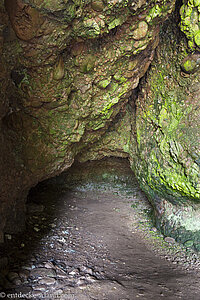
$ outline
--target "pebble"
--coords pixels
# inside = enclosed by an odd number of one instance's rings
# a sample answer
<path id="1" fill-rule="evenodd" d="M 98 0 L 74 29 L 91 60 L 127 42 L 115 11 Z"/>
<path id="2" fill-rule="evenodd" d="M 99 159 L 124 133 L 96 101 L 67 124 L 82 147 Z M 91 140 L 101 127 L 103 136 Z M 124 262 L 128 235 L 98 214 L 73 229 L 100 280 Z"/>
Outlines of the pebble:
<path id="1" fill-rule="evenodd" d="M 36 268 L 32 270 L 31 269 L 30 276 L 33 277 L 42 277 L 46 276 L 51 277 L 55 277 L 56 275 L 56 274 L 55 270 L 47 268 Z"/>
<path id="2" fill-rule="evenodd" d="M 93 283 L 97 281 L 94 277 L 89 275 L 90 274 L 87 274 L 85 279 L 90 283 Z"/>
<path id="3" fill-rule="evenodd" d="M 12 239 L 12 236 L 9 234 L 5 234 L 5 239 L 10 240 Z"/>
<path id="4" fill-rule="evenodd" d="M 93 270 L 91 268 L 84 266 L 80 268 L 81 271 L 87 274 L 93 275 L 91 274 L 93 274 Z"/>
<path id="5" fill-rule="evenodd" d="M 165 242 L 173 244 L 174 242 L 175 244 L 175 239 L 171 237 L 165 237 L 164 241 L 165 239 Z"/>
<path id="6" fill-rule="evenodd" d="M 157 232 L 157 228 L 156 227 L 152 227 L 151 230 L 151 231 L 156 232 Z"/>
<path id="7" fill-rule="evenodd" d="M 76 285 L 80 286 L 81 285 L 85 285 L 85 280 L 83 279 L 78 279 L 76 283 Z"/>
<path id="8" fill-rule="evenodd" d="M 56 283 L 56 280 L 54 278 L 50 278 L 46 277 L 48 278 L 44 278 L 40 280 L 39 279 L 39 284 L 50 285 L 52 285 Z"/>
<path id="9" fill-rule="evenodd" d="M 57 273 L 57 277 L 59 277 L 61 279 L 65 279 L 67 276 L 67 274 L 63 272 L 59 271 Z"/>
<path id="10" fill-rule="evenodd" d="M 72 270 L 74 271 L 69 272 L 69 275 L 73 276 L 79 274 L 79 270 L 77 269 Z"/>
<path id="11" fill-rule="evenodd" d="M 37 232 L 39 232 L 41 230 L 37 227 L 32 228 Z"/>
<path id="12" fill-rule="evenodd" d="M 47 288 L 46 285 L 42 284 L 40 284 L 36 286 L 32 289 L 42 292 L 45 292 Z"/>
<path id="13" fill-rule="evenodd" d="M 24 265 L 23 267 L 22 265 L 22 269 L 30 271 L 32 270 L 32 266 L 28 265 Z"/>
<path id="14" fill-rule="evenodd" d="M 53 263 L 49 262 L 46 262 L 44 266 L 45 268 L 50 269 L 54 268 L 54 267 Z"/>

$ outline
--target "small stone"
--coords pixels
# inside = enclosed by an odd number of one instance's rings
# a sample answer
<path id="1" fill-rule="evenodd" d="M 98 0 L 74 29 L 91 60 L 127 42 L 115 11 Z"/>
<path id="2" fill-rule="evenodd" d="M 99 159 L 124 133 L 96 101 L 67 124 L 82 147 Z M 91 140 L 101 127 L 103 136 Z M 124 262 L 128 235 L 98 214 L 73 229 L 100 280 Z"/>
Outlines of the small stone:
<path id="1" fill-rule="evenodd" d="M 96 277 L 91 276 L 88 274 L 86 275 L 86 279 L 89 283 L 93 283 L 97 281 L 95 278 Z"/>
<path id="2" fill-rule="evenodd" d="M 23 267 L 22 265 L 22 269 L 30 271 L 31 269 L 32 271 L 32 266 L 28 265 L 24 265 Z"/>
<path id="3" fill-rule="evenodd" d="M 140 23 L 139 21 L 138 28 L 133 31 L 133 37 L 135 40 L 139 40 L 145 37 L 148 31 L 148 25 L 145 21 L 141 21 Z"/>
<path id="4" fill-rule="evenodd" d="M 91 5 L 93 10 L 98 11 L 102 11 L 104 9 L 104 5 L 103 1 L 99 0 L 94 0 L 96 1 L 92 1 Z"/>
<path id="5" fill-rule="evenodd" d="M 41 284 L 44 285 L 42 284 L 47 285 L 51 285 L 55 284 L 56 280 L 53 278 L 44 278 L 40 280 L 39 279 L 39 284 Z"/>
<path id="6" fill-rule="evenodd" d="M 57 277 L 60 277 L 58 278 L 63 279 L 67 277 L 67 274 L 63 272 L 59 271 L 57 273 Z"/>
<path id="7" fill-rule="evenodd" d="M 76 283 L 76 285 L 80 286 L 81 285 L 85 285 L 85 280 L 82 279 L 78 279 Z"/>
<path id="8" fill-rule="evenodd" d="M 12 239 L 12 236 L 9 234 L 5 234 L 5 239 L 10 240 Z"/>
<path id="9" fill-rule="evenodd" d="M 157 232 L 157 228 L 156 227 L 152 227 L 151 230 L 151 231 L 156 232 Z"/>
<path id="10" fill-rule="evenodd" d="M 31 269 L 30 276 L 33 277 L 42 277 L 46 276 L 51 277 L 55 277 L 56 275 L 56 274 L 55 270 L 51 269 L 43 268 L 36 268 L 32 270 Z"/>
<path id="11" fill-rule="evenodd" d="M 59 289 L 55 291 L 55 295 L 59 295 L 63 294 L 63 290 L 61 289 Z"/>
<path id="12" fill-rule="evenodd" d="M 36 286 L 32 289 L 39 291 L 41 292 L 39 293 L 44 292 L 45 292 L 47 288 L 46 289 L 46 285 L 40 284 Z"/>
<path id="13" fill-rule="evenodd" d="M 182 63 L 181 64 L 181 68 L 185 73 L 190 74 L 194 73 L 199 69 L 200 63 L 200 55 L 198 54 L 192 54 L 194 55 L 189 55 L 183 59 Z"/>
<path id="14" fill-rule="evenodd" d="M 32 228 L 37 232 L 39 232 L 41 230 L 37 227 Z"/>
<path id="15" fill-rule="evenodd" d="M 44 268 L 50 269 L 54 268 L 54 267 L 53 263 L 49 262 L 46 262 L 44 266 L 46 267 Z"/>
<path id="16" fill-rule="evenodd" d="M 174 242 L 175 244 L 175 239 L 171 237 L 165 237 L 164 241 L 165 239 L 165 242 L 173 244 Z"/>
<path id="17" fill-rule="evenodd" d="M 84 266 L 80 268 L 81 271 L 88 274 L 92 275 L 93 274 L 93 270 L 91 268 Z"/>

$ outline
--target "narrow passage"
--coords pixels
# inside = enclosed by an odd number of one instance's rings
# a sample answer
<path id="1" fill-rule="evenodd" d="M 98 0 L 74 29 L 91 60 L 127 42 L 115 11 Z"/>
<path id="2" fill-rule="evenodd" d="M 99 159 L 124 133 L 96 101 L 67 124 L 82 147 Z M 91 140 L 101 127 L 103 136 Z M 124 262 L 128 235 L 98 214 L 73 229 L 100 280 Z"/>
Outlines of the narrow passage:
<path id="1" fill-rule="evenodd" d="M 196 300 L 200 299 L 200 283 L 198 255 L 174 243 L 167 243 L 164 238 L 154 227 L 150 217 L 152 209 L 145 196 L 141 191 L 127 161 L 123 159 L 108 159 L 98 162 L 92 162 L 74 166 L 67 172 L 57 177 L 41 183 L 35 188 L 31 190 L 27 205 L 27 231 L 21 236 L 8 237 L 6 249 L 1 249 L 2 258 L 10 262 L 4 266 L 1 258 L 1 271 L 0 284 L 2 288 L 0 295 L 18 294 L 18 299 L 43 299 L 103 300 L 166 299 L 179 299 Z"/>

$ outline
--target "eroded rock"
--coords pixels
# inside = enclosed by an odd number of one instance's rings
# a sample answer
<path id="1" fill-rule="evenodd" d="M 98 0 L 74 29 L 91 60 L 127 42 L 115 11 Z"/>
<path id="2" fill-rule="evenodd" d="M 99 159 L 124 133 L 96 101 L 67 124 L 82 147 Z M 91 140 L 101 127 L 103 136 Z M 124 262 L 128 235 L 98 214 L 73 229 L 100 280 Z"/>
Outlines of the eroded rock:
<path id="1" fill-rule="evenodd" d="M 199 83 L 200 75 L 199 70 L 187 77 L 182 77 L 181 74 L 180 64 L 185 56 L 184 49 L 186 46 L 183 40 L 179 39 L 179 43 L 175 42 L 175 38 L 179 33 L 176 28 L 172 26 L 173 21 L 169 21 L 164 27 L 162 33 L 162 44 L 157 51 L 158 55 L 152 66 L 148 76 L 148 80 L 143 82 L 142 88 L 137 103 L 136 120 L 137 152 L 136 159 L 133 158 L 133 167 L 143 189 L 148 195 L 155 210 L 155 217 L 157 224 L 162 230 L 165 235 L 170 235 L 178 241 L 185 242 L 192 239 L 194 243 L 194 247 L 199 250 L 200 233 L 199 228 L 199 215 L 200 185 L 199 176 L 200 172 L 199 165 L 199 156 L 200 140 L 199 129 L 200 125 L 199 120 L 199 91 L 200 87 Z"/>
<path id="2" fill-rule="evenodd" d="M 97 1 L 90 3 L 86 1 L 81 3 L 57 1 L 39 1 L 5 0 L 6 11 L 1 3 L 2 25 L 1 38 L 2 68 L 0 72 L 2 87 L 2 104 L 0 104 L 0 114 L 2 118 L 0 140 L 2 161 L 0 162 L 2 207 L 0 213 L 2 220 L 0 230 L 3 241 L 3 231 L 10 232 L 20 231 L 24 224 L 25 202 L 29 188 L 45 178 L 57 175 L 71 166 L 76 156 L 85 149 L 94 145 L 105 133 L 120 112 L 124 110 L 133 89 L 137 87 L 140 79 L 146 72 L 154 56 L 155 49 L 158 44 L 159 25 L 173 10 L 176 1 L 168 1 L 163 5 L 162 1 L 146 3 L 142 1 L 135 3 L 124 1 L 111 1 L 109 5 Z M 120 146 L 115 148 L 115 153 L 124 156 Z M 12 34 L 11 26 L 16 34 Z"/>

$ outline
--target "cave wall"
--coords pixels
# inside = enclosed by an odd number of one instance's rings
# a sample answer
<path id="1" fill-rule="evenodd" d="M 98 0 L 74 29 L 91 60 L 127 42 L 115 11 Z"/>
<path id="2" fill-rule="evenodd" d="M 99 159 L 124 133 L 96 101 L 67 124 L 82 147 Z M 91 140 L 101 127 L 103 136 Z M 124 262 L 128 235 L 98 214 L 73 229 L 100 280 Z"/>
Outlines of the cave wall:
<path id="1" fill-rule="evenodd" d="M 5 0 L 5 5 L 0 4 L 0 57 L 1 61 L 0 72 L 1 97 L 0 106 L 0 149 L 1 153 L 0 170 L 1 177 L 0 240 L 3 241 L 3 233 L 7 232 L 11 233 L 22 229 L 24 224 L 25 201 L 29 189 L 40 181 L 60 173 L 71 166 L 75 158 L 81 161 L 99 159 L 108 156 L 128 157 L 142 187 L 149 196 L 157 212 L 161 202 L 167 205 L 184 200 L 190 204 L 191 199 L 196 201 L 199 196 L 198 170 L 195 153 L 199 150 L 198 115 L 198 56 L 192 56 L 189 64 L 192 71 L 188 73 L 187 52 L 198 48 L 198 40 L 195 32 L 192 37 L 187 34 L 191 30 L 187 20 L 186 6 L 190 5 L 194 11 L 191 18 L 199 14 L 197 2 L 184 3 L 181 9 L 181 28 L 189 39 L 189 47 L 184 36 L 180 37 L 185 42 L 176 42 L 180 33 L 166 35 L 167 28 L 162 29 L 161 41 L 156 58 L 146 78 L 139 84 L 154 58 L 156 48 L 159 42 L 159 35 L 162 25 L 175 8 L 175 1 L 110 1 L 106 0 L 80 1 Z M 159 214 L 160 220 L 166 219 L 167 214 Z"/>
<path id="2" fill-rule="evenodd" d="M 74 160 L 74 157 L 90 146 L 99 141 L 106 131 L 125 116 L 127 110 L 126 105 L 133 89 L 137 87 L 139 80 L 145 73 L 153 59 L 155 49 L 158 43 L 159 23 L 170 14 L 174 6 L 174 1 L 159 2 L 155 5 L 153 0 L 147 5 L 145 1 L 64 1 L 37 1 L 5 0 L 5 7 L 1 4 L 2 23 L 1 28 L 1 57 L 2 61 L 1 82 L 1 112 L 1 172 L 1 224 L 0 233 L 21 230 L 23 223 L 23 216 L 25 199 L 29 188 L 44 179 L 57 174 L 70 167 Z M 122 155 L 123 149 L 116 147 L 115 155 Z"/>
<path id="3" fill-rule="evenodd" d="M 177 27 L 176 22 L 176 16 L 165 23 L 160 33 L 160 44 L 157 50 L 157 54 L 146 77 L 141 84 L 141 90 L 137 99 L 136 126 L 137 143 L 133 166 L 134 170 L 142 188 L 148 196 L 154 208 L 156 225 L 162 230 L 164 234 L 173 236 L 177 240 L 194 247 L 198 252 L 200 249 L 200 225 L 199 221 L 200 207 L 200 151 L 200 108 L 199 104 L 200 90 L 200 76 L 199 63 L 200 55 L 198 51 L 198 45 L 196 45 L 196 52 L 190 52 L 190 48 L 187 45 L 187 40 Z"/>

